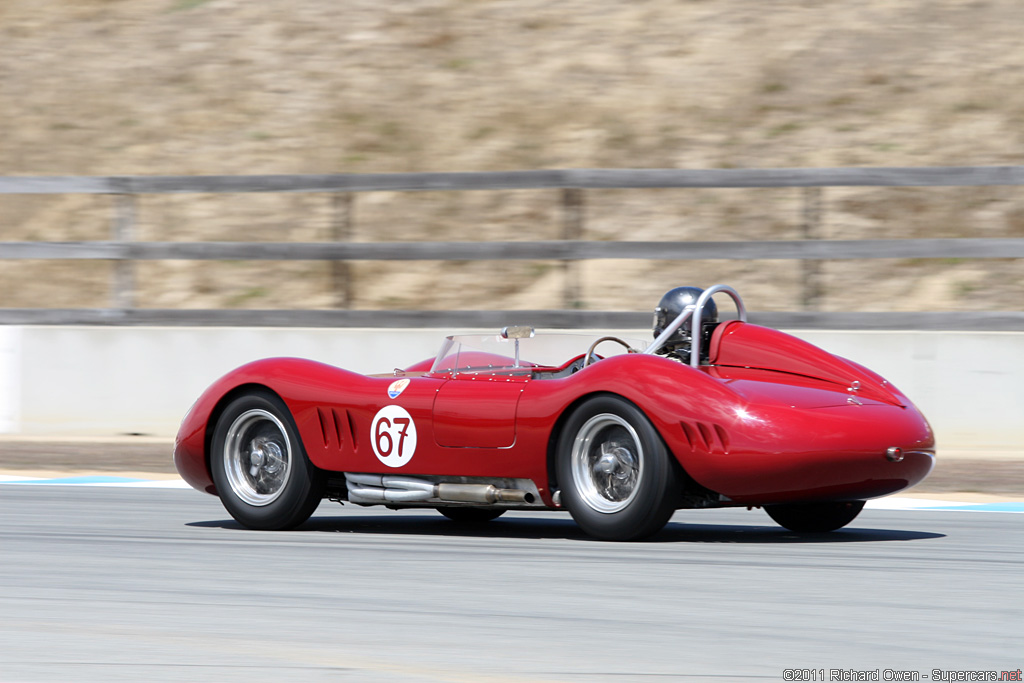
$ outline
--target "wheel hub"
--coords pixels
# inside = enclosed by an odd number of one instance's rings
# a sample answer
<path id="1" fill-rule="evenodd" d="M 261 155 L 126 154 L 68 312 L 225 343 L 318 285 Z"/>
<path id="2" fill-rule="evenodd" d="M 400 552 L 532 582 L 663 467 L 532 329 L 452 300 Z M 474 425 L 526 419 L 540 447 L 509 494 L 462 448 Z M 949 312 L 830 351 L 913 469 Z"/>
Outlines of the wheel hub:
<path id="1" fill-rule="evenodd" d="M 258 437 L 250 442 L 250 476 L 255 477 L 262 471 L 264 475 L 272 477 L 280 473 L 284 463 L 284 458 L 281 446 L 265 437 Z"/>
<path id="2" fill-rule="evenodd" d="M 602 414 L 589 419 L 580 429 L 573 444 L 572 461 L 572 471 L 577 490 L 585 503 L 594 510 L 604 513 L 614 513 L 626 507 L 635 496 L 642 466 L 642 450 L 638 436 L 632 426 L 618 415 Z"/>
<path id="3" fill-rule="evenodd" d="M 231 488 L 239 498 L 250 505 L 263 506 L 275 501 L 284 490 L 290 475 L 289 462 L 291 447 L 284 425 L 277 417 L 265 410 L 255 409 L 242 414 L 234 420 L 228 432 L 224 447 L 224 466 Z"/>
<path id="4" fill-rule="evenodd" d="M 606 475 L 620 481 L 626 481 L 630 476 L 631 472 L 636 466 L 636 459 L 626 446 L 620 443 L 612 442 L 601 443 L 601 453 L 594 465 L 594 475 Z"/>

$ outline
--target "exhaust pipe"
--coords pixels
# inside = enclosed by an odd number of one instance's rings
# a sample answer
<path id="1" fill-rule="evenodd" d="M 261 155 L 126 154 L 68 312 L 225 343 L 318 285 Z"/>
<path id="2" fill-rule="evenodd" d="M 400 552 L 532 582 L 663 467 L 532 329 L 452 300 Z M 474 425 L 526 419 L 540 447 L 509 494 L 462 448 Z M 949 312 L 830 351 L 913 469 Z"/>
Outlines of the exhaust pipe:
<path id="1" fill-rule="evenodd" d="M 356 503 L 377 503 L 400 502 L 416 502 L 428 500 L 431 496 L 427 493 L 420 491 L 415 491 L 356 486 L 348 486 L 349 501 Z"/>
<path id="2" fill-rule="evenodd" d="M 346 473 L 346 483 L 350 501 L 356 503 L 423 502 L 432 499 L 442 502 L 457 502 L 482 504 L 509 503 L 531 504 L 535 502 L 535 497 L 531 492 L 519 489 L 499 488 L 490 484 L 471 484 L 437 483 L 411 477 Z"/>

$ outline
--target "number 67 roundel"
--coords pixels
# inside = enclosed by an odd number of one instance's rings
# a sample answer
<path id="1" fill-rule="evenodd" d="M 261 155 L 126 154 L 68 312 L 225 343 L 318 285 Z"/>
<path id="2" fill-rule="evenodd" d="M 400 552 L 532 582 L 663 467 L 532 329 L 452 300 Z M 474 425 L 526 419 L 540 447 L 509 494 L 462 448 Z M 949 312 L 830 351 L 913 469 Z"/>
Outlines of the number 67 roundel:
<path id="1" fill-rule="evenodd" d="M 415 424 L 407 411 L 399 405 L 387 405 L 375 414 L 371 428 L 371 442 L 374 452 L 380 461 L 389 467 L 396 468 L 406 465 L 415 453 L 417 437 Z"/>

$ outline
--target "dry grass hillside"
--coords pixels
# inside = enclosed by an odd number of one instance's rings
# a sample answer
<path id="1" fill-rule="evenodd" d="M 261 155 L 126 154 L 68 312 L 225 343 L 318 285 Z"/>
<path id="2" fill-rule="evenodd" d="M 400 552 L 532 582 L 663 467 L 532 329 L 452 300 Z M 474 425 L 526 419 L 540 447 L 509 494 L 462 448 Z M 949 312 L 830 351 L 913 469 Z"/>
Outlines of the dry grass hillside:
<path id="1" fill-rule="evenodd" d="M 0 175 L 214 174 L 457 171 L 583 167 L 725 168 L 851 166 L 1012 165 L 1024 163 L 1024 4 L 1018 0 L 706 1 L 520 0 L 264 0 L 2 0 L 0 9 Z M 800 236 L 800 195 L 796 190 L 588 191 L 585 232 L 592 239 L 786 239 Z M 899 260 L 831 262 L 825 265 L 825 310 L 1021 310 L 1024 264 L 1014 260 Z M 1020 188 L 850 189 L 825 190 L 825 237 L 1024 236 L 1024 191 Z M 358 240 L 558 238 L 561 216 L 555 191 L 361 195 L 354 204 Z M 561 273 L 554 263 L 357 263 L 357 308 L 560 308 Z M 159 240 L 329 240 L 332 198 L 323 195 L 145 196 L 139 204 L 139 238 Z M 327 264 L 163 262 L 139 266 L 141 307 L 328 307 L 333 303 Z M 669 263 L 602 261 L 585 264 L 585 307 L 596 309 L 647 309 L 670 285 L 726 282 L 739 286 L 753 309 L 798 310 L 797 263 L 772 261 Z M 0 241 L 109 239 L 110 199 L 103 196 L 0 196 Z M 0 261 L 0 306 L 107 306 L 110 264 Z"/>

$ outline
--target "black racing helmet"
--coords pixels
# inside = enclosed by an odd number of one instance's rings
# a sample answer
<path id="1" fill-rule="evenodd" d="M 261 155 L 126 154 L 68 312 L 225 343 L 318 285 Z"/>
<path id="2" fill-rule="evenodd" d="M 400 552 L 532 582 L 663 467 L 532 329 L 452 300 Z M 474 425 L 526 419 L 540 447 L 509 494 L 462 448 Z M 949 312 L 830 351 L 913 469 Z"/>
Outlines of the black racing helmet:
<path id="1" fill-rule="evenodd" d="M 681 286 L 673 289 L 664 294 L 654 312 L 653 335 L 655 339 L 659 337 L 668 325 L 688 306 L 695 304 L 704 290 L 700 288 L 691 286 Z M 667 351 L 681 345 L 689 345 L 692 338 L 692 325 L 693 317 L 684 322 L 666 341 L 662 349 Z M 705 302 L 701 318 L 702 324 L 718 322 L 717 306 L 711 298 Z"/>

